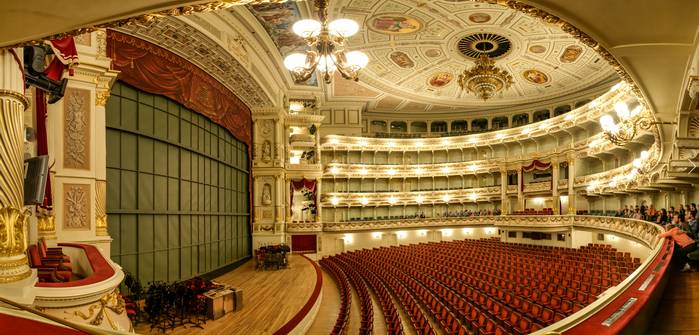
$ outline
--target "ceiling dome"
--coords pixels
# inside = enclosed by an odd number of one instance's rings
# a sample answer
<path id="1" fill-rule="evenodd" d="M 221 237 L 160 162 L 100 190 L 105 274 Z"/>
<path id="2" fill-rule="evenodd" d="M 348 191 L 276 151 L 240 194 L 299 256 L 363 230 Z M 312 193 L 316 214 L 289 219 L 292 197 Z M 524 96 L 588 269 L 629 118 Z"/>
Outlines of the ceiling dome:
<path id="1" fill-rule="evenodd" d="M 335 0 L 330 3 L 329 18 L 348 18 L 360 23 L 361 30 L 349 40 L 349 49 L 364 51 L 371 59 L 368 66 L 359 75 L 363 90 L 336 87 L 351 84 L 335 83 L 328 94 L 330 100 L 341 91 L 346 99 L 351 92 L 361 92 L 355 98 L 368 102 L 369 110 L 381 110 L 385 99 L 400 100 L 400 104 L 388 104 L 391 110 L 407 110 L 414 107 L 418 111 L 442 109 L 459 111 L 482 110 L 547 103 L 618 81 L 618 77 L 610 65 L 593 50 L 557 27 L 507 7 L 471 1 L 454 1 L 438 0 L 421 3 L 417 6 L 394 0 L 365 0 L 361 1 Z M 462 90 L 457 83 L 458 74 L 474 65 L 474 60 L 484 53 L 496 60 L 496 66 L 512 74 L 514 82 L 511 88 L 485 102 L 476 96 Z M 276 6 L 273 12 L 264 12 L 264 7 L 251 7 L 252 11 L 268 30 L 283 57 L 293 49 L 304 48 L 303 44 L 284 37 L 282 17 L 299 16 L 306 3 L 286 3 L 285 7 L 294 12 L 284 16 Z"/>

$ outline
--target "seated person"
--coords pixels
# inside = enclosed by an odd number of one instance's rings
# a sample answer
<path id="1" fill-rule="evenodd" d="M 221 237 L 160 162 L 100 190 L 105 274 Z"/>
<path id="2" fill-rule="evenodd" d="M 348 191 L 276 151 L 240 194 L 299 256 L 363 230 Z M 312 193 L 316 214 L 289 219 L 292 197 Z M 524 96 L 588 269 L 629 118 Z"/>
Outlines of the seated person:
<path id="1" fill-rule="evenodd" d="M 683 263 L 682 271 L 684 272 L 692 270 L 692 266 L 690 264 L 690 259 L 692 262 L 699 260 L 699 252 L 697 252 L 698 247 L 697 242 L 690 237 L 686 232 L 675 225 L 671 224 L 666 226 L 666 232 L 659 234 L 659 237 L 664 238 L 671 237 L 675 244 L 674 254 L 674 258 Z"/>

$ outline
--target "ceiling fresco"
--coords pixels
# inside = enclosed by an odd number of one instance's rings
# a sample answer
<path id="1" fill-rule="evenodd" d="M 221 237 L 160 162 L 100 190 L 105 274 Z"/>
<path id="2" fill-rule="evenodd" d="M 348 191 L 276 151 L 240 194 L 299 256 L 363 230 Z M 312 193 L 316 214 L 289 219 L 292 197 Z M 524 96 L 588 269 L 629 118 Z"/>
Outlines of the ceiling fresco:
<path id="1" fill-rule="evenodd" d="M 494 108 L 527 104 L 561 97 L 610 82 L 617 78 L 612 68 L 593 51 L 566 33 L 537 19 L 501 6 L 460 0 L 405 1 L 393 0 L 335 0 L 330 2 L 329 14 L 331 19 L 343 17 L 359 22 L 362 30 L 349 40 L 349 50 L 363 50 L 370 58 L 369 66 L 360 73 L 360 83 L 366 90 L 357 90 L 357 100 L 366 100 L 370 109 L 385 110 L 415 110 L 417 106 L 437 106 L 459 110 Z M 488 54 L 495 59 L 496 65 L 510 72 L 514 78 L 514 84 L 510 89 L 486 102 L 462 90 L 456 82 L 460 73 L 474 65 L 472 48 L 491 48 Z M 298 3 L 255 5 L 251 10 L 268 32 L 280 51 L 280 58 L 293 51 L 305 49 L 303 42 L 294 37 L 289 27 L 300 18 Z M 483 36 L 491 36 L 493 44 L 478 44 Z M 379 96 L 368 98 L 367 90 L 380 92 Z M 344 87 L 338 91 L 346 98 L 350 90 Z M 331 100 L 334 94 L 332 89 L 327 94 Z M 332 88 L 344 85 L 334 83 Z"/>

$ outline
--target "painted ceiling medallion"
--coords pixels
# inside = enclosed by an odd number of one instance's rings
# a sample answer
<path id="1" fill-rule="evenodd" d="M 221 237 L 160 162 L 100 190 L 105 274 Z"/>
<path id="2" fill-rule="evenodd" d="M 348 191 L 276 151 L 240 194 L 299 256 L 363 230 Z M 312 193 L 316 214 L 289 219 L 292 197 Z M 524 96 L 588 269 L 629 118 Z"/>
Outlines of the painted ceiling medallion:
<path id="1" fill-rule="evenodd" d="M 398 66 L 402 68 L 413 68 L 415 65 L 412 59 L 405 53 L 401 51 L 394 51 L 389 56 L 392 61 Z"/>
<path id="2" fill-rule="evenodd" d="M 530 69 L 525 71 L 522 73 L 523 78 L 524 78 L 530 82 L 535 84 L 542 85 L 548 83 L 550 79 L 548 75 L 541 71 L 534 69 Z"/>
<path id="3" fill-rule="evenodd" d="M 472 14 L 468 17 L 469 21 L 476 23 L 485 23 L 491 20 L 491 16 L 485 13 L 475 13 L 473 14 Z"/>
<path id="4" fill-rule="evenodd" d="M 416 19 L 408 16 L 397 14 L 386 14 L 377 16 L 370 19 L 369 28 L 380 33 L 397 34 L 408 34 L 418 32 L 422 27 L 422 23 Z"/>
<path id="5" fill-rule="evenodd" d="M 432 75 L 429 80 L 429 85 L 435 88 L 441 88 L 448 85 L 453 79 L 453 75 L 452 73 L 444 72 L 440 72 Z"/>
<path id="6" fill-rule="evenodd" d="M 571 45 L 566 48 L 563 52 L 560 57 L 560 61 L 563 63 L 572 63 L 576 61 L 580 56 L 582 54 L 583 50 L 580 46 L 575 45 Z"/>
<path id="7" fill-rule="evenodd" d="M 539 54 L 543 53 L 547 50 L 546 47 L 545 47 L 541 45 L 531 45 L 528 50 L 533 53 Z"/>
<path id="8" fill-rule="evenodd" d="M 441 56 L 442 54 L 441 50 L 437 49 L 428 49 L 425 51 L 425 55 L 428 57 L 433 58 Z"/>

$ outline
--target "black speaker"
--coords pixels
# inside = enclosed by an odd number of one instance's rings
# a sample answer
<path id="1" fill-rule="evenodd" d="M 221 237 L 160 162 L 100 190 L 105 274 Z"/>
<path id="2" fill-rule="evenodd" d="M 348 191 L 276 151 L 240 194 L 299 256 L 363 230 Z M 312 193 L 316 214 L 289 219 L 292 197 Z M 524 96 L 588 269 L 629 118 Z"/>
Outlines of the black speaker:
<path id="1" fill-rule="evenodd" d="M 43 203 L 45 194 L 46 185 L 48 177 L 48 168 L 49 162 L 47 154 L 46 155 L 25 159 L 24 166 L 24 205 L 39 205 Z"/>

